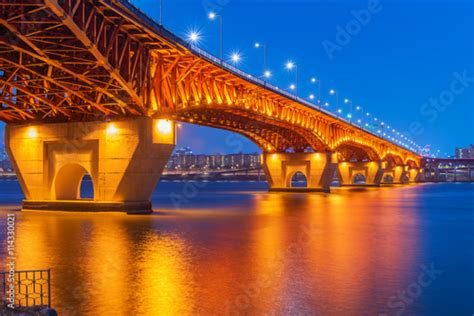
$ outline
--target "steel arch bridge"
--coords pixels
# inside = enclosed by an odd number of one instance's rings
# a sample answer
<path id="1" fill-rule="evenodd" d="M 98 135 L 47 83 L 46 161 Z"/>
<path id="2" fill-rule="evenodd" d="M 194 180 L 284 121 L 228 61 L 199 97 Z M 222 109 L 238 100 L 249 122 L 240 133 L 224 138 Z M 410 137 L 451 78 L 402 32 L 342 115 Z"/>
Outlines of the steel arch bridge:
<path id="1" fill-rule="evenodd" d="M 13 127 L 26 126 L 25 124 L 53 125 L 70 124 L 118 121 L 137 118 L 163 119 L 193 123 L 232 131 L 244 135 L 260 147 L 265 155 L 293 153 L 305 157 L 311 153 L 332 154 L 326 160 L 350 163 L 386 162 L 391 166 L 420 168 L 421 156 L 399 145 L 360 128 L 262 81 L 251 77 L 188 44 L 153 21 L 125 0 L 0 0 L 0 119 Z M 301 161 L 310 158 L 297 158 Z M 11 156 L 16 156 L 12 149 Z"/>

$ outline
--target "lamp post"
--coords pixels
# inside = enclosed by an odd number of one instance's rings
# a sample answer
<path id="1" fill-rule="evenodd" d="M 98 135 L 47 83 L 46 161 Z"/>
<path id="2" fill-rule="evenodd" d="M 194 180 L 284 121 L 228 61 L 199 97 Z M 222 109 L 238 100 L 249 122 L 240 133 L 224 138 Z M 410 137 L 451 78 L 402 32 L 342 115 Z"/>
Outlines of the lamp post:
<path id="1" fill-rule="evenodd" d="M 329 91 L 330 95 L 335 95 L 336 99 L 336 107 L 340 106 L 339 105 L 339 95 L 338 91 L 337 91 L 333 89 L 332 89 Z"/>
<path id="2" fill-rule="evenodd" d="M 254 46 L 255 46 L 256 49 L 262 48 L 263 50 L 263 54 L 264 72 L 264 77 L 266 77 L 265 75 L 267 72 L 267 46 L 266 44 L 262 44 L 258 42 L 256 42 Z"/>
<path id="3" fill-rule="evenodd" d="M 361 111 L 362 115 L 360 119 L 359 120 L 360 122 L 359 123 L 361 127 L 363 123 L 363 112 L 364 114 L 363 107 L 361 106 L 356 106 L 356 111 Z"/>
<path id="4" fill-rule="evenodd" d="M 295 90 L 296 97 L 298 97 L 298 67 L 294 62 L 290 61 L 289 60 L 286 64 L 286 69 L 290 71 L 293 71 L 291 70 L 295 69 L 296 77 L 296 85 L 294 85 L 294 89 L 291 90 Z"/>
<path id="5" fill-rule="evenodd" d="M 208 16 L 210 20 L 214 20 L 217 18 L 219 18 L 219 23 L 220 23 L 219 27 L 220 33 L 220 57 L 221 63 L 223 60 L 223 20 L 222 15 L 218 15 L 214 12 L 210 12 Z"/>
<path id="6" fill-rule="evenodd" d="M 344 101 L 345 104 L 349 104 L 350 106 L 350 112 L 348 116 L 349 116 L 350 122 L 351 123 L 352 123 L 353 109 L 353 105 L 352 100 L 350 100 L 346 98 Z"/>
<path id="7" fill-rule="evenodd" d="M 160 24 L 162 27 L 163 23 L 163 9 L 162 11 L 163 7 L 163 2 L 164 1 L 160 0 Z"/>
<path id="8" fill-rule="evenodd" d="M 321 105 L 321 81 L 318 79 L 314 77 L 312 78 L 311 79 L 311 83 L 319 85 L 318 86 L 318 96 L 317 103 L 320 107 Z"/>
<path id="9" fill-rule="evenodd" d="M 366 114 L 367 118 L 367 120 L 365 124 L 365 128 L 366 126 L 367 128 L 370 132 L 370 123 L 369 125 L 371 115 L 368 111 Z"/>

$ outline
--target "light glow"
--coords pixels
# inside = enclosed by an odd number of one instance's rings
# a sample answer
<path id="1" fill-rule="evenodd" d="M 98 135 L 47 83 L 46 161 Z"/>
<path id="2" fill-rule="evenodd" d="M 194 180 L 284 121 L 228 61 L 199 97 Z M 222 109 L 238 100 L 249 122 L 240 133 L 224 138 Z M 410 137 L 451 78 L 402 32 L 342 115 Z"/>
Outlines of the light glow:
<path id="1" fill-rule="evenodd" d="M 107 127 L 106 131 L 108 135 L 114 135 L 118 134 L 118 129 L 114 123 L 110 123 Z"/>
<path id="2" fill-rule="evenodd" d="M 188 33 L 187 38 L 190 42 L 195 43 L 199 42 L 201 36 L 199 32 L 194 30 L 192 30 Z"/>
<path id="3" fill-rule="evenodd" d="M 210 12 L 208 16 L 210 20 L 214 20 L 217 16 L 215 12 Z"/>
<path id="4" fill-rule="evenodd" d="M 235 64 L 240 62 L 241 60 L 241 55 L 239 53 L 235 52 L 233 53 L 232 53 L 231 57 L 231 61 Z"/>
<path id="5" fill-rule="evenodd" d="M 295 63 L 291 61 L 288 61 L 286 64 L 286 68 L 289 70 L 291 70 L 295 67 Z"/>
<path id="6" fill-rule="evenodd" d="M 27 137 L 30 138 L 37 138 L 38 136 L 38 132 L 36 127 L 29 127 L 27 131 Z"/>
<path id="7" fill-rule="evenodd" d="M 160 119 L 157 123 L 157 130 L 162 134 L 170 134 L 172 130 L 172 125 L 170 121 L 169 120 Z"/>

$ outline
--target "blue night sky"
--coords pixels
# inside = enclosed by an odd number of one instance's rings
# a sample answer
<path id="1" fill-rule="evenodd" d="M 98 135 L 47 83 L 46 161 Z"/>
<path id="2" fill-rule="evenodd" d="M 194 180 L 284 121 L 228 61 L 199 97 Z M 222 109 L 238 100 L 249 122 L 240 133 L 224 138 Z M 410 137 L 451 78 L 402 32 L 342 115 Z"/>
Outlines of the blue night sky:
<path id="1" fill-rule="evenodd" d="M 217 56 L 219 52 L 219 30 L 217 21 L 210 21 L 206 16 L 211 10 L 223 15 L 224 23 L 224 50 L 227 57 L 234 51 L 239 51 L 244 59 L 238 66 L 243 70 L 256 75 L 263 73 L 263 53 L 252 46 L 257 41 L 267 44 L 268 50 L 268 69 L 272 71 L 271 83 L 287 88 L 294 81 L 295 74 L 283 69 L 289 59 L 298 64 L 300 81 L 299 90 L 301 98 L 317 92 L 309 79 L 314 76 L 322 81 L 322 101 L 331 103 L 329 110 L 336 111 L 335 98 L 327 93 L 333 88 L 339 91 L 340 99 L 339 107 L 348 113 L 349 107 L 341 101 L 346 97 L 369 112 L 396 129 L 412 135 L 418 145 L 431 144 L 432 151 L 441 150 L 441 154 L 453 155 L 455 146 L 467 146 L 473 142 L 474 58 L 473 50 L 474 8 L 473 0 L 348 0 L 344 1 L 324 0 L 164 0 L 164 26 L 184 38 L 190 29 L 198 29 L 203 37 L 199 46 Z M 198 126 L 185 125 L 180 129 L 178 147 L 189 146 L 197 153 L 255 152 L 259 149 L 245 139 L 227 132 Z M 154 19 L 159 20 L 159 0 L 134 0 L 133 3 Z M 372 8 L 368 23 L 358 28 L 354 13 Z M 341 35 L 341 29 L 352 28 L 348 39 Z"/>

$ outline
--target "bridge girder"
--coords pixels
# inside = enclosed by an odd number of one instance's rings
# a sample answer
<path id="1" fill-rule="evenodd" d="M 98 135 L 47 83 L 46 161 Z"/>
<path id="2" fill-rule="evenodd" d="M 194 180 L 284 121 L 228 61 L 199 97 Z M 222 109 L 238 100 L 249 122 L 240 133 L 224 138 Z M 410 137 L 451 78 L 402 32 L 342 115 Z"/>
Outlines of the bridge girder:
<path id="1" fill-rule="evenodd" d="M 243 74 L 226 69 L 218 62 L 189 49 L 186 44 L 142 15 L 129 4 L 121 0 L 11 0 L 0 5 L 0 84 L 0 120 L 8 123 L 30 121 L 51 122 L 105 120 L 117 117 L 140 116 L 162 117 L 231 130 L 249 138 L 266 151 L 335 151 L 345 147 L 343 154 L 351 159 L 376 159 L 390 152 L 396 153 L 404 159 L 419 160 L 418 156 L 399 146 L 317 109 L 309 107 L 263 84 L 252 82 Z"/>

